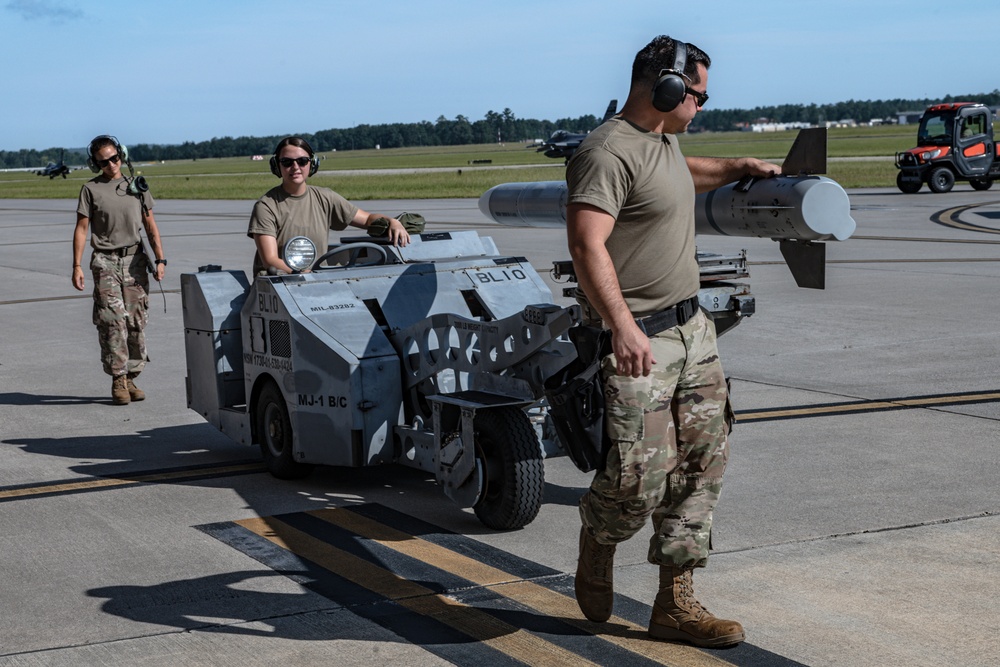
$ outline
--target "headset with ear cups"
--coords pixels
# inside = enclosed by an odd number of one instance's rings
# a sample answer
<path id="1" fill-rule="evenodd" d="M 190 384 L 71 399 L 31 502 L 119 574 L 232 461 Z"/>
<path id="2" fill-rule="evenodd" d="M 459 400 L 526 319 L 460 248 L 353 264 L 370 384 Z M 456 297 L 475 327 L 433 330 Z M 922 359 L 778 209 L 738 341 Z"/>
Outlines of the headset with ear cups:
<path id="1" fill-rule="evenodd" d="M 652 89 L 652 104 L 658 111 L 665 112 L 673 111 L 684 99 L 690 78 L 684 72 L 686 64 L 687 46 L 685 42 L 675 41 L 675 60 L 671 69 L 661 71 L 660 75 Z"/>
<path id="2" fill-rule="evenodd" d="M 280 178 L 282 175 L 279 166 L 278 159 L 278 155 L 276 154 L 271 156 L 269 163 L 271 173 Z M 313 176 L 318 171 L 319 163 L 319 158 L 313 154 L 310 149 L 310 162 L 309 177 Z"/>
<path id="3" fill-rule="evenodd" d="M 102 169 L 98 165 L 94 157 L 95 144 L 103 140 L 109 140 L 114 146 L 120 161 L 124 165 L 128 160 L 128 153 L 127 149 L 124 145 L 120 144 L 116 137 L 109 135 L 99 135 L 92 140 L 88 146 L 88 152 L 87 165 L 93 173 L 101 173 Z"/>

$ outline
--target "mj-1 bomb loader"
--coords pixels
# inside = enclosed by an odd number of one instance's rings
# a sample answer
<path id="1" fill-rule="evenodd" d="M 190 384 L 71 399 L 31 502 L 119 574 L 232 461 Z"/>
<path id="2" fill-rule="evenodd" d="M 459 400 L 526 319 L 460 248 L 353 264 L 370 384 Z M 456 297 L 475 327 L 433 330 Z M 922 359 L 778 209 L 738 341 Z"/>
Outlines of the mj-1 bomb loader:
<path id="1" fill-rule="evenodd" d="M 544 458 L 566 454 L 547 416 L 545 385 L 577 357 L 566 332 L 580 321 L 580 307 L 553 305 L 550 289 L 526 259 L 501 254 L 491 239 L 471 231 L 414 234 L 408 247 L 348 238 L 315 260 L 315 250 L 285 248 L 286 263 L 298 254 L 307 273 L 260 276 L 250 283 L 244 273 L 211 266 L 181 277 L 187 363 L 187 405 L 236 442 L 259 445 L 269 471 L 280 479 L 304 476 L 314 464 L 357 467 L 397 463 L 432 473 L 446 495 L 461 507 L 471 507 L 486 527 L 515 530 L 531 522 L 540 509 L 544 484 Z M 745 254 L 729 256 L 699 255 L 702 279 L 699 303 L 715 320 L 720 334 L 755 310 L 748 285 L 738 281 L 747 275 Z M 572 279 L 571 262 L 556 262 L 555 275 Z M 312 245 L 301 237 L 288 243 Z"/>

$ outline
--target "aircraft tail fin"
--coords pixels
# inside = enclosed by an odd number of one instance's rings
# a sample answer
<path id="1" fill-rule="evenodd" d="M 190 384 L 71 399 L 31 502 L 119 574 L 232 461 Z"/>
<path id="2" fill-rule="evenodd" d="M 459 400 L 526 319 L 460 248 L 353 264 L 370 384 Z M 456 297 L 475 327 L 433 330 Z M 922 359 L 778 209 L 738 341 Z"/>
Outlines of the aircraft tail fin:
<path id="1" fill-rule="evenodd" d="M 617 110 L 617 99 L 612 99 L 609 104 L 602 119 L 602 123 L 614 116 Z"/>

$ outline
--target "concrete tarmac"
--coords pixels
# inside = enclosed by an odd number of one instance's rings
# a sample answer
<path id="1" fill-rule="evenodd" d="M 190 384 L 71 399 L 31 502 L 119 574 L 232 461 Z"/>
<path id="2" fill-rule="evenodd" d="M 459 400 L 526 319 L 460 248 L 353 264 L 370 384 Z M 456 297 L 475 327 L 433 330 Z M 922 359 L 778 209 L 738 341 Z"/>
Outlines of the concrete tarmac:
<path id="1" fill-rule="evenodd" d="M 258 450 L 233 443 L 186 407 L 184 337 L 178 276 L 207 264 L 249 271 L 254 244 L 245 234 L 252 201 L 159 201 L 155 210 L 169 262 L 166 280 L 150 292 L 149 364 L 138 382 L 148 399 L 128 406 L 110 404 L 110 379 L 102 373 L 89 289 L 78 293 L 70 283 L 75 200 L 0 200 L 0 564 L 0 665 L 282 665 L 603 664 L 886 666 L 1000 664 L 1000 454 L 1000 363 L 996 287 L 1000 278 L 1000 194 L 959 185 L 946 196 L 875 189 L 850 191 L 856 237 L 827 245 L 827 290 L 798 289 L 772 240 L 699 237 L 699 249 L 718 252 L 748 251 L 757 312 L 719 340 L 739 417 L 707 569 L 695 573 L 697 595 L 715 614 L 744 622 L 748 641 L 736 649 L 704 651 L 644 637 L 658 573 L 646 560 L 648 530 L 620 547 L 615 562 L 616 616 L 606 625 L 584 621 L 571 594 L 579 525 L 576 503 L 590 481 L 565 458 L 547 460 L 545 502 L 537 519 L 521 531 L 493 532 L 451 504 L 429 476 L 401 467 L 319 470 L 305 481 L 278 481 L 262 470 Z M 567 256 L 563 231 L 501 227 L 481 217 L 473 200 L 363 201 L 367 211 L 423 213 L 430 232 L 472 228 L 493 238 L 503 253 L 527 256 L 541 273 Z M 564 303 L 560 285 L 552 284 L 555 303 Z"/>

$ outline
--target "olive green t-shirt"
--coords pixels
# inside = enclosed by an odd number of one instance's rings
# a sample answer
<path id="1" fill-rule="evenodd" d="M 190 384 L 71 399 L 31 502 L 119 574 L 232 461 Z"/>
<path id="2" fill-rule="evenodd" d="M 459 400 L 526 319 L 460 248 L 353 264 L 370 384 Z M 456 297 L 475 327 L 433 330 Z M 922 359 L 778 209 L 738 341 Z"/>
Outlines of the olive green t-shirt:
<path id="1" fill-rule="evenodd" d="M 127 192 L 129 181 L 123 177 L 112 181 L 102 174 L 83 184 L 79 195 L 77 213 L 90 219 L 91 245 L 96 250 L 111 250 L 132 246 L 140 241 L 140 230 L 143 202 L 150 211 L 154 205 L 153 196 L 147 191 L 138 196 Z"/>
<path id="2" fill-rule="evenodd" d="M 305 236 L 311 239 L 316 246 L 318 256 L 326 252 L 329 242 L 329 230 L 344 230 L 358 213 L 358 208 L 333 190 L 308 185 L 305 194 L 298 196 L 290 195 L 279 185 L 269 191 L 255 203 L 249 224 L 247 235 L 252 238 L 258 234 L 274 236 L 277 241 L 279 257 L 284 258 L 284 245 L 295 236 Z M 252 268 L 255 275 L 267 271 L 256 252 Z"/>
<path id="3" fill-rule="evenodd" d="M 612 118 L 590 133 L 575 153 L 567 168 L 568 202 L 593 206 L 613 216 L 616 222 L 605 244 L 615 268 L 625 301 L 633 315 L 645 315 L 673 305 L 695 295 L 700 287 L 694 235 L 695 188 L 690 172 L 674 135 L 647 132 L 620 118 Z"/>

